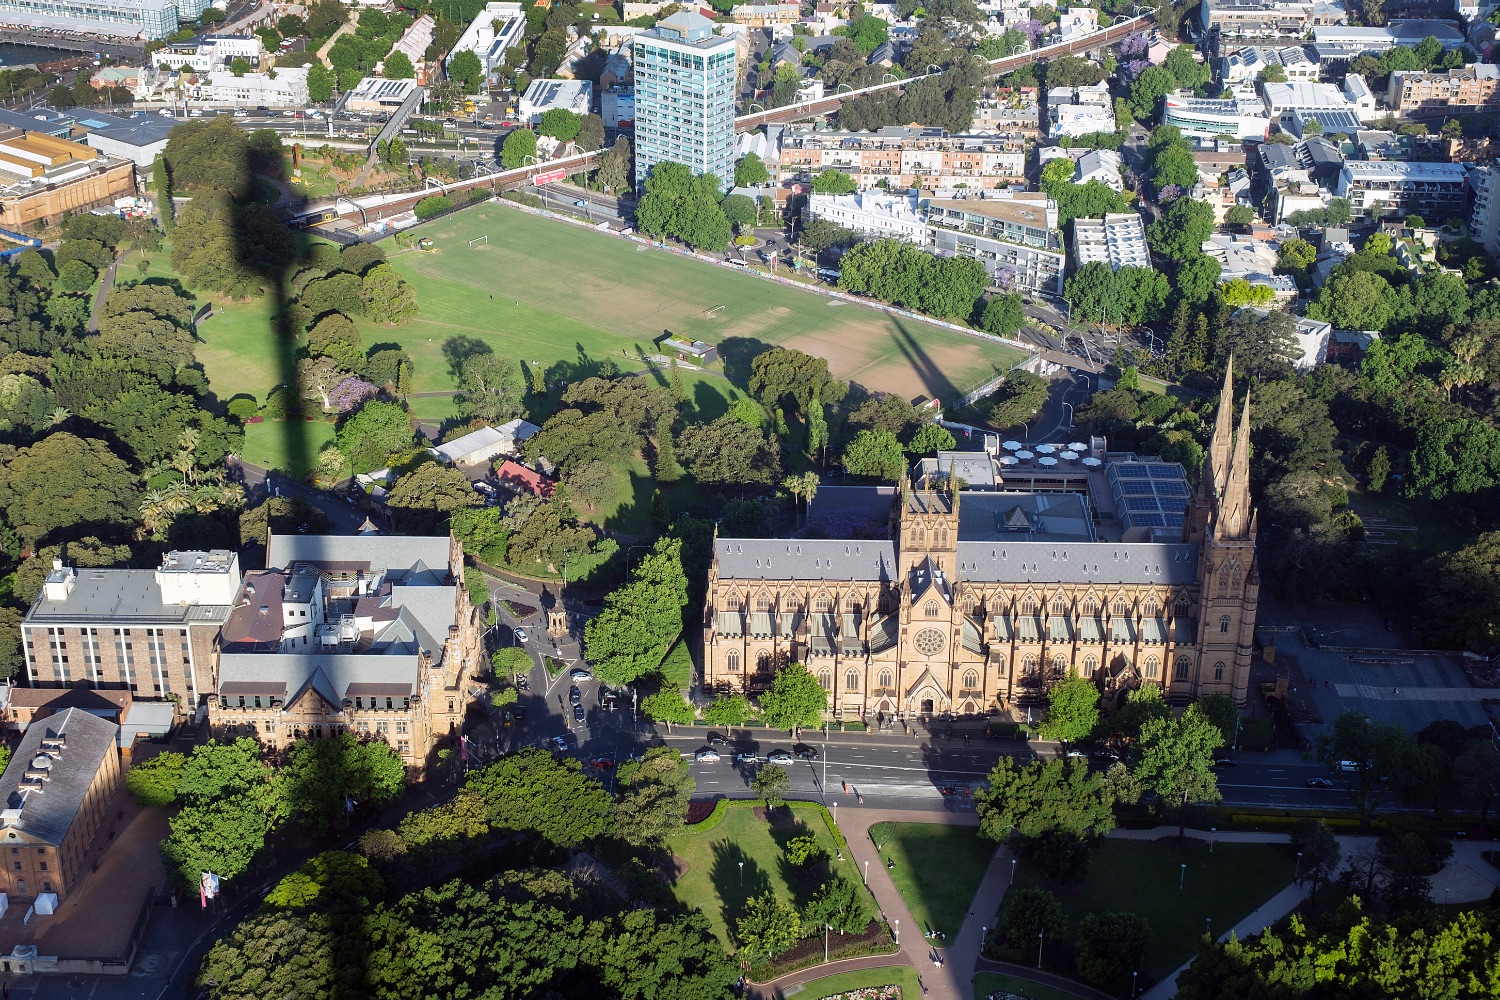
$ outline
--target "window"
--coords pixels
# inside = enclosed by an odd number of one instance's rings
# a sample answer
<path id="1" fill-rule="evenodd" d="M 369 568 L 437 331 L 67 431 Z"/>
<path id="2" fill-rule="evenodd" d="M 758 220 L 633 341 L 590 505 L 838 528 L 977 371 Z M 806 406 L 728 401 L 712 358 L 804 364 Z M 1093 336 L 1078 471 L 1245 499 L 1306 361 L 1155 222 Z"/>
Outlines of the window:
<path id="1" fill-rule="evenodd" d="M 1158 676 L 1159 668 L 1159 662 L 1157 658 L 1153 656 L 1147 659 L 1145 663 L 1144 674 L 1146 678 L 1155 680 Z"/>
<path id="2" fill-rule="evenodd" d="M 762 612 L 770 611 L 770 601 L 768 597 L 764 596 L 757 597 L 756 606 L 756 610 Z"/>
<path id="3" fill-rule="evenodd" d="M 1092 678 L 1098 667 L 1098 660 L 1093 656 L 1088 656 L 1084 662 L 1084 678 Z"/>
<path id="4" fill-rule="evenodd" d="M 1028 654 L 1024 657 L 1023 664 L 1023 674 L 1028 675 L 1032 675 L 1037 672 L 1039 665 L 1038 657 L 1034 654 Z"/>
<path id="5" fill-rule="evenodd" d="M 1230 625 L 1230 617 L 1226 615 L 1221 617 L 1219 625 L 1220 634 L 1228 634 Z"/>
<path id="6" fill-rule="evenodd" d="M 767 673 L 772 671 L 773 665 L 773 658 L 769 652 L 761 651 L 757 656 L 757 671 L 761 673 Z"/>
<path id="7" fill-rule="evenodd" d="M 1176 662 L 1174 679 L 1179 681 L 1188 680 L 1191 666 L 1190 659 L 1185 656 L 1178 658 Z"/>
<path id="8" fill-rule="evenodd" d="M 858 614 L 861 609 L 860 603 L 855 596 L 846 597 L 845 608 L 845 613 L 850 614 Z"/>
<path id="9" fill-rule="evenodd" d="M 741 664 L 740 655 L 737 651 L 730 651 L 726 657 L 726 664 L 728 672 L 735 673 L 739 673 Z"/>
<path id="10" fill-rule="evenodd" d="M 1154 596 L 1146 599 L 1143 609 L 1143 615 L 1146 617 L 1156 617 L 1158 613 L 1158 605 Z"/>
<path id="11" fill-rule="evenodd" d="M 1056 596 L 1051 603 L 1051 614 L 1055 616 L 1064 616 L 1067 612 L 1066 604 L 1064 600 L 1061 596 Z"/>
<path id="12" fill-rule="evenodd" d="M 881 689 L 890 689 L 892 686 L 892 673 L 888 670 L 883 670 L 879 673 L 878 684 Z"/>
<path id="13" fill-rule="evenodd" d="M 924 607 L 924 613 L 927 618 L 938 618 L 938 605 L 936 601 L 928 601 Z"/>
<path id="14" fill-rule="evenodd" d="M 1129 612 L 1129 608 L 1127 602 L 1122 598 L 1116 598 L 1113 605 L 1112 614 L 1116 616 L 1128 616 Z"/>
<path id="15" fill-rule="evenodd" d="M 1186 618 L 1190 616 L 1190 605 L 1186 597 L 1179 597 L 1175 607 L 1175 615 L 1179 618 Z"/>
<path id="16" fill-rule="evenodd" d="M 859 675 L 857 670 L 851 669 L 846 672 L 845 685 L 846 691 L 855 692 L 859 690 Z"/>
<path id="17" fill-rule="evenodd" d="M 1092 597 L 1088 597 L 1083 600 L 1081 607 L 1082 614 L 1086 616 L 1094 616 L 1097 612 L 1097 603 Z"/>
<path id="18" fill-rule="evenodd" d="M 39 863 L 39 871 L 48 871 L 48 864 L 45 860 Z"/>
<path id="19" fill-rule="evenodd" d="M 831 609 L 831 600 L 826 596 L 820 596 L 816 599 L 815 606 L 816 612 L 825 613 Z"/>
<path id="20" fill-rule="evenodd" d="M 23 869 L 21 862 L 18 861 L 13 863 L 14 871 L 22 871 Z"/>
<path id="21" fill-rule="evenodd" d="M 1021 613 L 1027 615 L 1036 615 L 1038 607 L 1036 600 L 1032 597 L 1026 597 L 1021 604 Z"/>
<path id="22" fill-rule="evenodd" d="M 1054 676 L 1061 677 L 1066 673 L 1068 665 L 1068 660 L 1066 656 L 1062 654 L 1056 654 L 1052 660 L 1052 671 Z"/>
<path id="23" fill-rule="evenodd" d="M 977 671 L 972 670 L 968 670 L 963 674 L 962 683 L 963 690 L 973 690 L 977 689 L 979 684 Z"/>
<path id="24" fill-rule="evenodd" d="M 831 673 L 828 669 L 824 669 L 819 672 L 818 678 L 820 685 L 824 690 L 830 690 L 832 681 Z"/>
<path id="25" fill-rule="evenodd" d="M 407 734 L 409 730 L 409 724 L 404 721 L 397 721 L 395 727 L 395 731 L 397 735 Z"/>
<path id="26" fill-rule="evenodd" d="M 1216 661 L 1214 668 L 1214 679 L 1217 681 L 1222 681 L 1224 676 L 1225 666 L 1224 661 Z"/>

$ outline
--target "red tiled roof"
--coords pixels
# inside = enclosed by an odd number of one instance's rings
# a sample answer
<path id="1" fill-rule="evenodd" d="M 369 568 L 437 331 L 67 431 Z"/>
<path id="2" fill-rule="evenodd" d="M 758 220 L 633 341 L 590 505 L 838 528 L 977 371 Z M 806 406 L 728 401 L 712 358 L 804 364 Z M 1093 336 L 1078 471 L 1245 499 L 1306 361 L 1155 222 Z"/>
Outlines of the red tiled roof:
<path id="1" fill-rule="evenodd" d="M 555 481 L 530 468 L 511 460 L 507 459 L 496 472 L 497 477 L 502 484 L 515 489 L 521 489 L 544 498 L 550 498 L 555 488 Z"/>

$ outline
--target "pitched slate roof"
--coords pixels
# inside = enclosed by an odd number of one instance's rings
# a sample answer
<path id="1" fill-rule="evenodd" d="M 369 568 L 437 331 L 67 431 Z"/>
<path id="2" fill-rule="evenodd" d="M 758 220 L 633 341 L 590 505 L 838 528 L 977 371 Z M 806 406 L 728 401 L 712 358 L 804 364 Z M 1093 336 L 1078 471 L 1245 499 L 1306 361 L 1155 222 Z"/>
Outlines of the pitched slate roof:
<path id="1" fill-rule="evenodd" d="M 3 826 L 55 845 L 60 845 L 74 821 L 90 786 L 107 754 L 116 752 L 117 725 L 80 708 L 71 708 L 30 725 L 0 780 L 7 797 Z M 43 741 L 60 737 L 64 747 L 50 754 L 45 768 L 33 768 L 43 750 Z M 27 770 L 45 770 L 48 777 L 39 784 L 23 785 Z"/>
<path id="2" fill-rule="evenodd" d="M 267 565 L 271 568 L 284 569 L 295 563 L 362 565 L 373 571 L 384 571 L 393 578 L 419 565 L 441 576 L 446 574 L 449 561 L 449 540 L 446 536 L 346 535 L 274 535 L 270 537 L 267 553 Z"/>

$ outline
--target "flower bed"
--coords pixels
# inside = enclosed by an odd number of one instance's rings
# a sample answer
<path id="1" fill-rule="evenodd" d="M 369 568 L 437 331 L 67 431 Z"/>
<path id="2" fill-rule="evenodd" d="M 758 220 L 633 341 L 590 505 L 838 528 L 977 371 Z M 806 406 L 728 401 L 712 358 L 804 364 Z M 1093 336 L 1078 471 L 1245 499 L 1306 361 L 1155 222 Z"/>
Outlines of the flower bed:
<path id="1" fill-rule="evenodd" d="M 903 993 L 899 985 L 890 984 L 885 986 L 869 987 L 857 989 L 825 998 L 825 1000 L 901 1000 Z"/>

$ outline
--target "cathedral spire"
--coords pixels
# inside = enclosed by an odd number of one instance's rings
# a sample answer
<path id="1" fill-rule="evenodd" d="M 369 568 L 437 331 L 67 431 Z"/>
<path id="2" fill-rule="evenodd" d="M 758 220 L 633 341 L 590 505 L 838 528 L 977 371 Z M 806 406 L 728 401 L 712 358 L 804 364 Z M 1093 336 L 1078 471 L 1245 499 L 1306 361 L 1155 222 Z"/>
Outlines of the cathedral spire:
<path id="1" fill-rule="evenodd" d="M 1216 414 L 1215 430 L 1210 444 L 1210 453 L 1212 476 L 1212 488 L 1222 491 L 1230 470 L 1231 446 L 1233 431 L 1233 359 L 1231 355 L 1226 364 L 1225 376 Z"/>
<path id="2" fill-rule="evenodd" d="M 1249 472 L 1250 442 L 1250 405 L 1248 391 L 1244 402 L 1238 430 L 1234 438 L 1233 453 L 1221 496 L 1219 525 L 1220 537 L 1233 538 L 1250 538 L 1252 515 L 1250 495 Z"/>

